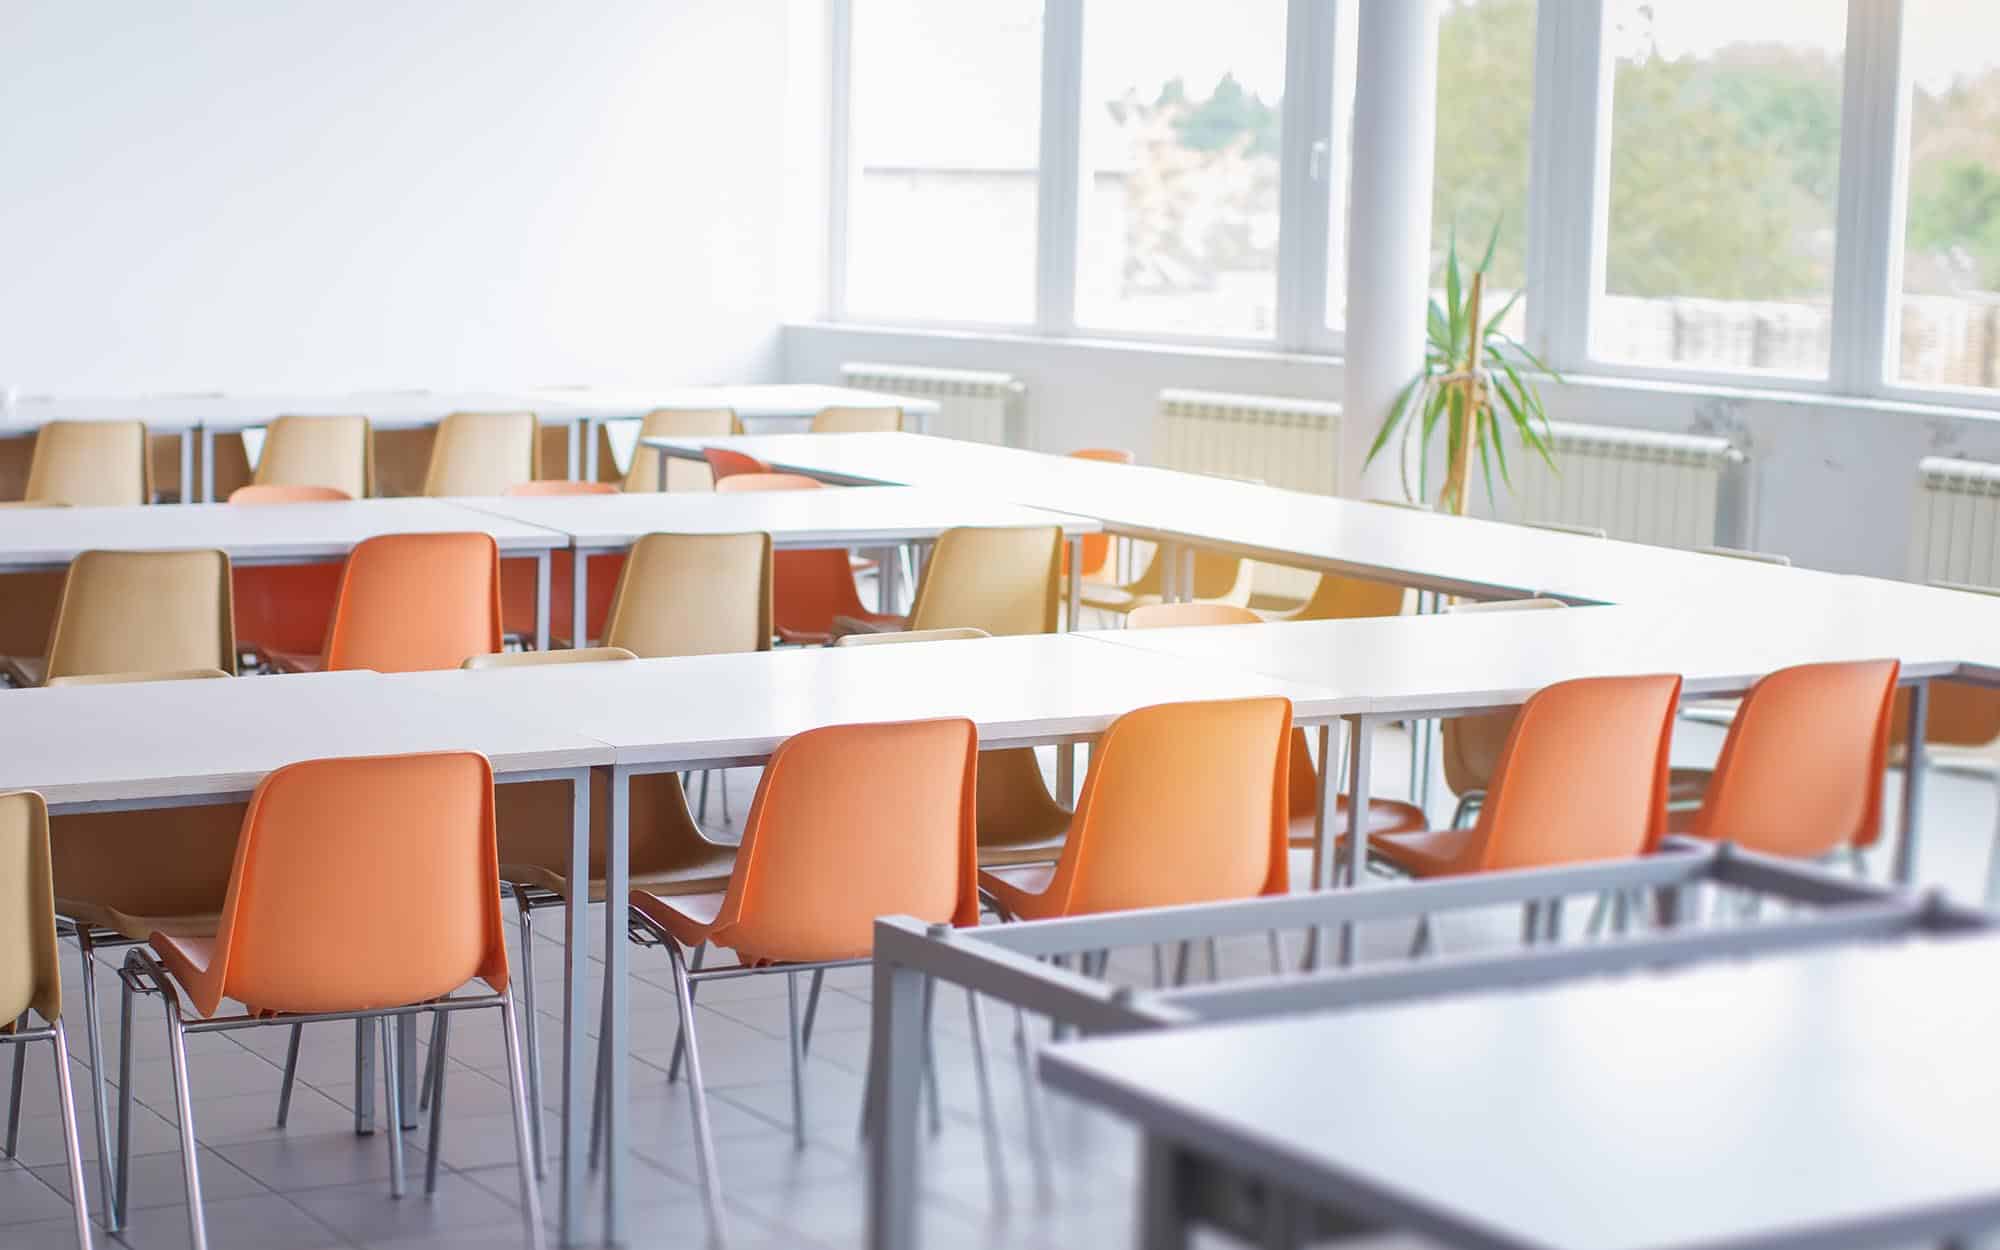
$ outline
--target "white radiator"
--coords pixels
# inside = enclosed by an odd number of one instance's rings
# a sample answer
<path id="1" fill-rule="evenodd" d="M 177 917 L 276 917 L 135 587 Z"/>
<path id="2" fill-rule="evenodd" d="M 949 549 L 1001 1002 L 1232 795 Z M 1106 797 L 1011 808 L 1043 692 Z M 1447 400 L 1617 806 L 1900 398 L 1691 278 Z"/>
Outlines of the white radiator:
<path id="1" fill-rule="evenodd" d="M 1516 522 L 1592 526 L 1606 530 L 1610 538 L 1684 548 L 1749 544 L 1744 456 L 1726 438 L 1555 422 L 1550 424 L 1554 470 L 1508 435 L 1507 454 L 1513 489 L 1507 492 L 1496 467 L 1493 481 L 1501 515 Z M 1483 509 L 1485 484 L 1475 463 L 1470 498 Z"/>
<path id="2" fill-rule="evenodd" d="M 1996 532 L 2000 532 L 2000 464 L 1936 457 L 1921 460 L 1912 524 L 1909 570 L 1911 581 L 1950 582 L 1982 586 L 2000 585 L 2000 549 L 1996 549 Z"/>
<path id="3" fill-rule="evenodd" d="M 1023 385 L 1011 375 L 1002 372 L 933 368 L 877 363 L 849 363 L 841 366 L 842 383 L 846 386 L 932 400 L 940 404 L 939 412 L 931 418 L 926 432 L 936 435 L 999 445 L 1024 446 L 1026 442 L 1023 418 Z"/>
<path id="4" fill-rule="evenodd" d="M 1332 402 L 1175 389 L 1160 391 L 1153 441 L 1153 462 L 1163 467 L 1249 479 L 1301 491 L 1328 494 L 1337 492 L 1340 405 Z"/>

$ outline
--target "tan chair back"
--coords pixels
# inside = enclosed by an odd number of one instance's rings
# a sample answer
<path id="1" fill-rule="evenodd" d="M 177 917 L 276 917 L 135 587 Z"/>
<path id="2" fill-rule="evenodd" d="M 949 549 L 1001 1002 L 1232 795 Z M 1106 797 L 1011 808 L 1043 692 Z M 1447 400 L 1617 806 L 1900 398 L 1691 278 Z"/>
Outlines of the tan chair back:
<path id="1" fill-rule="evenodd" d="M 213 668 L 192 669 L 158 672 L 145 671 L 112 673 L 80 674 L 52 677 L 44 683 L 50 687 L 109 685 L 188 680 L 201 680 L 231 677 L 229 673 Z"/>
<path id="2" fill-rule="evenodd" d="M 60 1017 L 62 999 L 54 909 L 47 810 L 40 795 L 32 792 L 0 793 L 0 1021 L 9 1024 L 30 1008 L 51 1024 Z"/>
<path id="3" fill-rule="evenodd" d="M 899 407 L 869 407 L 835 406 L 820 410 L 813 418 L 810 427 L 811 433 L 888 432 L 900 431 L 903 426 L 903 413 Z"/>
<path id="4" fill-rule="evenodd" d="M 368 498 L 374 487 L 373 440 L 369 419 L 361 416 L 280 416 L 270 423 L 252 482 L 258 485 L 324 486 L 343 491 L 352 499 Z"/>
<path id="5" fill-rule="evenodd" d="M 422 493 L 427 496 L 500 496 L 507 487 L 539 477 L 539 448 L 537 420 L 532 413 L 479 413 L 462 412 L 449 414 L 438 426 Z"/>
<path id="6" fill-rule="evenodd" d="M 606 620 L 602 642 L 646 658 L 769 650 L 773 634 L 773 546 L 768 533 L 728 534 L 651 534 L 641 537 L 629 553 Z"/>
<path id="7" fill-rule="evenodd" d="M 1489 786 L 1516 718 L 1517 709 L 1445 719 L 1442 733 L 1442 762 L 1447 785 L 1456 794 L 1485 791 Z M 1565 604 L 1549 597 L 1491 602 L 1455 604 L 1447 610 L 1453 614 L 1561 608 Z"/>
<path id="8" fill-rule="evenodd" d="M 648 413 L 642 421 L 639 437 L 716 437 L 743 433 L 743 428 L 732 409 L 661 409 Z M 646 447 L 635 447 L 632 463 L 623 480 L 623 488 L 627 493 L 661 491 L 660 456 Z M 700 491 L 713 489 L 713 476 L 703 461 L 669 458 L 664 489 L 671 491 Z M 600 465 L 607 462 L 608 446 L 600 452 Z"/>
<path id="9" fill-rule="evenodd" d="M 468 670 L 502 669 L 611 661 L 634 660 L 638 658 L 633 652 L 619 647 L 602 646 L 598 647 L 553 649 L 546 651 L 527 651 L 470 656 L 459 667 Z"/>
<path id="10" fill-rule="evenodd" d="M 51 633 L 45 679 L 82 674 L 168 672 L 214 668 L 232 674 L 236 671 L 231 569 L 227 555 L 219 550 L 147 552 L 87 551 L 71 563 Z"/>
<path id="11" fill-rule="evenodd" d="M 1054 632 L 1058 628 L 1063 541 L 1060 527 L 955 527 L 939 535 L 920 582 L 909 619 L 912 631 L 974 626 L 996 636 Z"/>
<path id="12" fill-rule="evenodd" d="M 139 422 L 80 422 L 58 421 L 44 425 L 37 436 L 24 498 L 31 501 L 64 503 L 76 506 L 129 506 L 149 503 L 154 492 L 145 426 Z"/>
<path id="13" fill-rule="evenodd" d="M 979 639 L 991 637 L 985 630 L 971 627 L 960 627 L 910 631 L 893 631 L 878 633 L 861 633 L 845 635 L 835 639 L 833 645 L 841 647 L 849 647 L 918 642 Z"/>

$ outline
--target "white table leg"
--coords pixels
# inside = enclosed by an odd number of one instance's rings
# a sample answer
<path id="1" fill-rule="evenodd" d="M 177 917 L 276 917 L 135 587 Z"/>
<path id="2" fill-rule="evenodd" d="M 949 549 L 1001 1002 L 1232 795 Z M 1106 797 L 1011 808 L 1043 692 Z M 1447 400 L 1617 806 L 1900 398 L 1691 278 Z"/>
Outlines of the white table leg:
<path id="1" fill-rule="evenodd" d="M 587 618 L 589 553 L 580 549 L 572 548 L 573 567 L 571 592 L 572 598 L 571 648 L 583 648 L 590 645 L 589 624 Z"/>
<path id="2" fill-rule="evenodd" d="M 895 614 L 898 610 L 898 573 L 900 566 L 900 551 L 897 547 L 879 549 L 873 554 L 877 564 L 878 588 L 878 612 L 885 614 Z"/>
<path id="3" fill-rule="evenodd" d="M 1930 684 L 1926 681 L 1916 683 L 1910 690 L 1901 812 L 1901 837 L 1897 846 L 1893 868 L 1893 881 L 1905 885 L 1913 879 L 1921 819 L 1921 812 L 1926 770 L 1925 740 Z"/>
<path id="4" fill-rule="evenodd" d="M 628 972 L 630 944 L 627 936 L 629 885 L 629 770 L 615 765 L 611 775 L 611 817 L 606 859 L 605 952 L 604 996 L 607 1043 L 604 1048 L 608 1090 L 604 1163 L 605 1175 L 605 1245 L 615 1246 L 625 1244 L 625 1191 L 630 1130 L 629 1083 L 629 995 Z"/>
<path id="5" fill-rule="evenodd" d="M 194 441 L 198 436 L 194 430 L 184 428 L 179 437 L 180 469 L 180 502 L 212 501 L 214 496 L 214 432 L 204 424 L 198 434 L 202 450 L 199 491 L 195 484 Z"/>
<path id="6" fill-rule="evenodd" d="M 567 422 L 567 475 L 570 480 L 586 480 L 581 477 L 582 435 L 587 423 L 583 419 Z"/>
<path id="7" fill-rule="evenodd" d="M 1068 543 L 1068 571 L 1066 611 L 1066 628 L 1072 632 L 1080 628 L 1080 589 L 1082 577 L 1083 539 L 1079 536 L 1070 539 Z"/>
<path id="8" fill-rule="evenodd" d="M 1184 601 L 1193 601 L 1199 598 L 1196 577 L 1196 551 L 1191 545 L 1184 545 L 1179 548 L 1179 600 Z"/>
<path id="9" fill-rule="evenodd" d="M 585 1033 L 590 1016 L 586 982 L 589 942 L 587 905 L 565 907 L 565 971 L 563 1041 L 562 1153 L 559 1201 L 559 1243 L 570 1247 L 580 1243 L 580 1203 L 585 1184 L 591 1071 Z M 573 776 L 572 823 L 567 880 L 586 883 L 590 873 L 590 770 L 580 770 Z"/>
<path id="10" fill-rule="evenodd" d="M 550 643 L 551 572 L 552 558 L 550 550 L 545 549 L 537 553 L 536 560 L 537 576 L 536 603 L 536 648 L 540 651 L 548 651 Z"/>

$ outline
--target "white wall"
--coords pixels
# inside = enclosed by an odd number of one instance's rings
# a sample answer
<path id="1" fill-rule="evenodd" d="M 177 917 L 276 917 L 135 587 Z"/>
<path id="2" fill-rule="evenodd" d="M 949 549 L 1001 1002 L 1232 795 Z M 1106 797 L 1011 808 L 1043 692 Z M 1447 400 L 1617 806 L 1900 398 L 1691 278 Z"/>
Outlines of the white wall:
<path id="1" fill-rule="evenodd" d="M 27 393 L 515 386 L 609 382 L 762 380 L 776 371 L 786 28 L 784 0 L 596 0 L 580 5 L 459 0 L 362 0 L 301 4 L 216 0 L 193 7 L 131 0 L 10 0 L 0 7 L 0 382 Z"/>
<path id="2" fill-rule="evenodd" d="M 1806 399 L 1575 379 L 1544 391 L 1552 419 L 1727 436 L 1748 455 L 1752 489 L 1750 544 L 1816 568 L 1894 577 L 1905 571 L 1917 461 L 1928 454 L 2000 461 L 2000 415 L 1829 399 Z M 784 376 L 791 381 L 830 381 L 845 361 L 862 360 L 1010 371 L 1025 382 L 1032 446 L 1055 452 L 1087 446 L 1127 446 L 1147 456 L 1157 391 L 1175 386 L 1339 401 L 1344 373 L 1340 359 L 1251 352 L 1172 350 L 1136 345 L 984 335 L 925 334 L 847 326 L 791 325 L 784 332 Z"/>

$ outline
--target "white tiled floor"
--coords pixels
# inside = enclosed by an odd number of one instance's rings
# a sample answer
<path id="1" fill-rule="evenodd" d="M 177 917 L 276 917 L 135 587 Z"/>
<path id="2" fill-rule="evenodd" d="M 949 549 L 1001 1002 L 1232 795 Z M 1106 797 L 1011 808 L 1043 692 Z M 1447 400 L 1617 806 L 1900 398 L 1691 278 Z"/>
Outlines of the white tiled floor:
<path id="1" fill-rule="evenodd" d="M 385 1137 L 352 1134 L 352 1026 L 323 1026 L 308 1034 L 288 1130 L 272 1126 L 286 1037 L 280 1028 L 191 1039 L 194 1098 L 212 1244 L 222 1250 L 317 1250 L 322 1247 L 464 1250 L 521 1243 L 499 1015 L 463 1015 L 454 1026 L 438 1195 L 422 1196 L 425 1133 L 405 1135 L 412 1195 L 389 1198 Z M 701 990 L 701 1035 L 734 1241 L 739 1246 L 851 1247 L 862 1243 L 863 1165 L 856 1132 L 867 1041 L 866 970 L 831 975 L 808 1065 L 808 1147 L 793 1149 L 786 1072 L 784 982 L 776 976 L 710 983 Z M 1034 1194 L 1010 1017 L 987 1004 L 1006 1163 L 1004 1196 L 997 1195 L 984 1160 L 963 998 L 946 993 L 937 1010 L 944 1126 L 929 1145 L 923 1213 L 926 1244 L 943 1247 L 1071 1247 L 1123 1245 L 1128 1241 L 1133 1140 L 1119 1125 L 1052 1099 L 1048 1106 L 1057 1188 L 1047 1203 Z M 666 963 L 657 951 L 635 951 L 632 1244 L 638 1247 L 702 1245 L 705 1236 L 684 1086 L 665 1083 L 675 1018 Z M 142 1003 L 137 1025 L 131 1226 L 108 1246 L 176 1247 L 188 1242 L 164 1036 L 157 1003 Z M 26 1250 L 72 1246 L 58 1118 L 45 1047 L 29 1063 L 19 1158 L 0 1162 L 0 1248 Z M 1922 878 L 1968 895 L 1981 887 L 1995 808 L 1991 781 L 1938 772 L 1928 790 Z M 554 913 L 546 913 L 539 964 L 550 1135 L 554 1137 L 561 962 Z M 85 1152 L 94 1157 L 74 952 L 64 966 Z M 1385 734 L 1379 792 L 1400 793 L 1406 775 L 1401 735 Z M 1683 725 L 1676 754 L 1688 762 L 1713 754 L 1720 731 Z M 1265 969 L 1262 939 L 1226 948 L 1225 971 Z M 116 981 L 107 968 L 98 974 L 109 1045 L 117 1046 Z M 756 773 L 740 769 L 730 777 L 734 813 L 747 811 Z M 1149 978 L 1150 961 L 1137 952 L 1114 960 L 1114 975 Z M 1405 935 L 1384 932 L 1368 945 L 1398 951 Z M 544 1184 L 545 1204 L 553 1216 L 554 1185 Z M 95 1169 L 85 1168 L 97 1212 Z"/>

